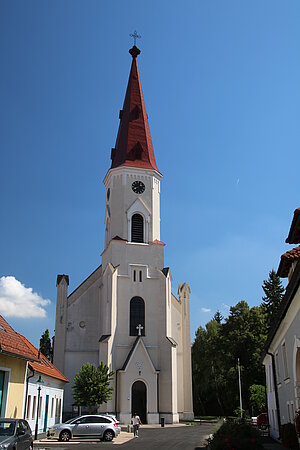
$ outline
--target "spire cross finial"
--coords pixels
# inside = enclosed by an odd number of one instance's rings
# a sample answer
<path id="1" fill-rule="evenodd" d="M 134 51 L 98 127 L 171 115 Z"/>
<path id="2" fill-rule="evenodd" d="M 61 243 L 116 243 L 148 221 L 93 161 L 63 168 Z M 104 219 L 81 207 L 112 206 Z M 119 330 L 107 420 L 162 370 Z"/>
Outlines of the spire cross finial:
<path id="1" fill-rule="evenodd" d="M 142 335 L 142 331 L 144 327 L 140 324 L 135 328 L 138 330 L 138 336 L 141 336 Z"/>
<path id="2" fill-rule="evenodd" d="M 133 34 L 131 32 L 130 37 L 133 37 L 134 39 L 134 45 L 136 45 L 136 40 L 141 38 L 141 35 L 138 34 L 136 30 L 135 30 Z"/>

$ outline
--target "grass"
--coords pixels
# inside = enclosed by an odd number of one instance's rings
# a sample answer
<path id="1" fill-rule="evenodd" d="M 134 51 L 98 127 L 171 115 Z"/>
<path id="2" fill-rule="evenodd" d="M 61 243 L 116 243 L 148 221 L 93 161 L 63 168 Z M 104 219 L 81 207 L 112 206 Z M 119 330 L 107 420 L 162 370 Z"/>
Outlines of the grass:
<path id="1" fill-rule="evenodd" d="M 220 416 L 214 416 L 210 415 L 212 416 L 195 416 L 194 420 L 200 420 L 214 422 L 218 422 L 220 420 Z"/>

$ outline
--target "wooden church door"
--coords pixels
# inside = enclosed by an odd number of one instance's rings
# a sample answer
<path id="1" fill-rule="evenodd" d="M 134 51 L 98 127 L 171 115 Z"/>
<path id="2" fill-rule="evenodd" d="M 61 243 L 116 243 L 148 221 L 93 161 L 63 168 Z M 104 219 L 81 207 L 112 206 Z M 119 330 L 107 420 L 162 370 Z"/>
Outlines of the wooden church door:
<path id="1" fill-rule="evenodd" d="M 132 415 L 136 412 L 139 416 L 143 424 L 147 423 L 147 389 L 145 383 L 141 381 L 136 381 L 132 386 L 132 394 L 131 398 L 132 398 L 131 409 Z"/>

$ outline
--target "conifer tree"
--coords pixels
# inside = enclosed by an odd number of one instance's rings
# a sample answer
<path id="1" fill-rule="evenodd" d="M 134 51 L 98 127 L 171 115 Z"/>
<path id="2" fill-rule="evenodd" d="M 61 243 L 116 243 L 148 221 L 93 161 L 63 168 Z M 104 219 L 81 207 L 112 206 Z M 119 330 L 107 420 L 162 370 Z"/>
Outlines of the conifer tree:
<path id="1" fill-rule="evenodd" d="M 219 311 L 218 309 L 214 315 L 212 320 L 214 320 L 219 324 L 221 324 L 224 318 L 225 317 L 221 314 L 220 310 Z"/>
<path id="2" fill-rule="evenodd" d="M 264 280 L 262 287 L 265 294 L 262 298 L 267 317 L 267 324 L 269 328 L 272 321 L 275 317 L 277 313 L 283 297 L 284 292 L 284 288 L 281 282 L 280 278 L 276 273 L 274 269 L 269 272 L 269 276 L 268 280 Z"/>
<path id="3" fill-rule="evenodd" d="M 40 345 L 39 349 L 42 354 L 50 361 L 52 362 L 52 356 L 53 352 L 52 351 L 52 347 L 50 338 L 49 331 L 47 328 L 44 333 L 42 335 L 40 339 Z"/>

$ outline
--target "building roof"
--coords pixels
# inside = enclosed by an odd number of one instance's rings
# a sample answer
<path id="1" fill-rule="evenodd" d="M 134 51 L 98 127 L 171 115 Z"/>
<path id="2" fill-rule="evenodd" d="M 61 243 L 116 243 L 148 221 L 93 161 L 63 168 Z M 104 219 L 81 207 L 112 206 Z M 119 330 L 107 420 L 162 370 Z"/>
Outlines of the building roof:
<path id="1" fill-rule="evenodd" d="M 153 240 L 155 241 L 150 241 L 150 244 L 155 244 L 165 246 L 165 244 L 161 241 L 157 239 Z"/>
<path id="2" fill-rule="evenodd" d="M 69 382 L 69 380 L 39 351 L 27 338 L 20 334 L 18 334 L 24 343 L 28 348 L 34 355 L 36 360 L 29 363 L 30 368 L 35 371 L 43 374 L 60 380 L 65 382 Z"/>
<path id="3" fill-rule="evenodd" d="M 112 240 L 114 240 L 126 242 L 126 239 L 121 238 L 121 237 L 117 235 L 113 237 Z"/>
<path id="4" fill-rule="evenodd" d="M 269 346 L 270 347 L 280 325 L 286 315 L 291 304 L 297 291 L 300 287 L 300 261 L 298 261 L 290 281 L 287 286 L 285 294 L 282 300 L 280 305 L 279 310 L 271 325 L 268 335 L 267 339 L 262 356 L 262 360 L 269 350 Z"/>
<path id="5" fill-rule="evenodd" d="M 300 208 L 297 208 L 294 212 L 294 214 L 289 233 L 288 237 L 286 239 L 286 243 L 293 244 L 299 244 L 300 242 Z"/>
<path id="6" fill-rule="evenodd" d="M 37 359 L 35 352 L 33 352 L 31 348 L 28 347 L 18 333 L 14 331 L 12 327 L 6 322 L 4 318 L 0 315 L 0 352 L 7 355 L 12 356 L 19 358 L 33 361 Z"/>
<path id="7" fill-rule="evenodd" d="M 167 277 L 170 271 L 170 268 L 168 267 L 166 267 L 162 269 L 162 271 L 165 276 L 166 277 Z"/>
<path id="8" fill-rule="evenodd" d="M 66 282 L 69 287 L 69 276 L 65 274 L 58 274 L 57 277 L 57 281 L 56 285 L 57 287 L 64 278 Z"/>
<path id="9" fill-rule="evenodd" d="M 108 341 L 111 336 L 111 334 L 105 335 L 104 334 L 102 335 L 101 336 L 99 340 L 99 342 L 108 342 Z"/>
<path id="10" fill-rule="evenodd" d="M 136 57 L 140 54 L 140 50 L 134 45 L 129 51 L 132 57 L 132 63 L 123 108 L 120 112 L 119 116 L 120 120 L 119 128 L 115 146 L 112 150 L 111 157 L 112 161 L 111 168 L 122 166 L 151 169 L 158 171 L 156 164 L 148 121 L 148 117 L 146 112 Z"/>
<path id="11" fill-rule="evenodd" d="M 285 253 L 281 256 L 281 258 L 280 263 L 276 274 L 282 278 L 286 278 L 288 276 L 292 263 L 296 261 L 300 258 L 300 246 L 297 247 Z"/>
<path id="12" fill-rule="evenodd" d="M 137 336 L 128 354 L 121 370 L 125 371 L 129 362 L 130 359 L 140 340 L 141 340 L 141 336 Z"/>
<path id="13" fill-rule="evenodd" d="M 79 290 L 95 273 L 103 266 L 101 265 L 97 267 L 87 278 L 83 280 L 81 284 L 74 289 L 68 296 L 68 299 L 73 296 L 73 294 Z"/>

